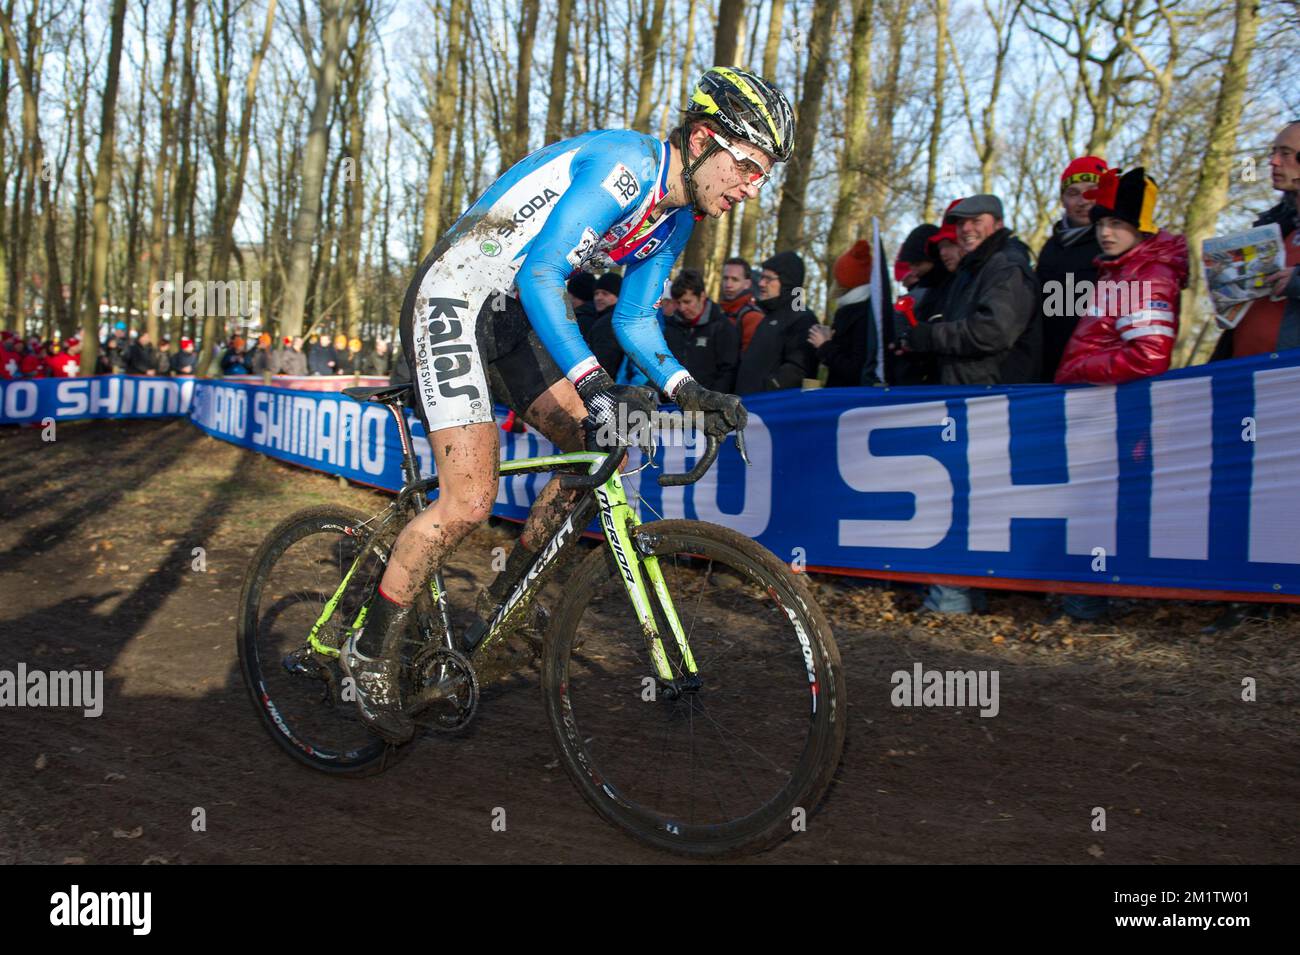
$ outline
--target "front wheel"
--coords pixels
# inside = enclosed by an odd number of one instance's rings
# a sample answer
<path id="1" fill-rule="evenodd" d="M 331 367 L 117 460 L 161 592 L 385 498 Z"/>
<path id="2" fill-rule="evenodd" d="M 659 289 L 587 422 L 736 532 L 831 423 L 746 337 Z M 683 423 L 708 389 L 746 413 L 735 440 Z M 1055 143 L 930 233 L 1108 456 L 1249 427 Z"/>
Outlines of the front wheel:
<path id="1" fill-rule="evenodd" d="M 839 761 L 845 734 L 845 691 L 839 656 L 829 625 L 804 582 L 756 542 L 724 527 L 696 521 L 672 520 L 643 524 L 632 532 L 643 552 L 656 557 L 695 664 L 693 673 L 671 633 L 661 606 L 652 598 L 674 680 L 660 680 L 623 582 L 624 572 L 607 547 L 590 554 L 573 577 L 548 633 L 542 671 L 546 707 L 563 764 L 588 802 L 607 820 L 657 848 L 692 856 L 720 856 L 758 851 L 803 828 L 825 792 Z"/>

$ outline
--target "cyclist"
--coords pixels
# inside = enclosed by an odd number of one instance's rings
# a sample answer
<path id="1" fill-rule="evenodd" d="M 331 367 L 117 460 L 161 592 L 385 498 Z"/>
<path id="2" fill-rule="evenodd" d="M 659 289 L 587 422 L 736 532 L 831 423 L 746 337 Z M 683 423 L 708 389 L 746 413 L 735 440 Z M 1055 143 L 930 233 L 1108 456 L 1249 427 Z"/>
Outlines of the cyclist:
<path id="1" fill-rule="evenodd" d="M 772 83 L 739 68 L 712 67 L 697 81 L 680 126 L 665 141 L 631 130 L 600 130 L 547 146 L 522 159 L 493 184 L 432 248 L 408 288 L 400 318 L 401 337 L 415 392 L 414 403 L 429 438 L 440 483 L 437 499 L 405 527 L 396 541 L 365 625 L 342 646 L 341 667 L 353 679 L 360 713 L 367 726 L 393 742 L 411 738 L 415 725 L 399 706 L 398 654 L 415 597 L 459 542 L 489 515 L 497 492 L 499 449 L 491 397 L 498 398 L 565 452 L 583 450 L 583 418 L 605 429 L 656 411 L 648 391 L 613 382 L 617 369 L 602 369 L 581 337 L 565 287 L 574 271 L 623 265 L 625 273 L 613 323 L 620 345 L 658 390 L 684 411 L 704 415 L 707 430 L 718 435 L 745 428 L 746 413 L 738 397 L 706 390 L 673 358 L 654 314 L 671 269 L 699 218 L 720 216 L 758 192 L 777 163 L 790 159 L 795 125 L 787 98 Z M 480 611 L 503 597 L 566 515 L 573 496 L 552 479 L 540 493 L 505 569 L 480 599 Z"/>

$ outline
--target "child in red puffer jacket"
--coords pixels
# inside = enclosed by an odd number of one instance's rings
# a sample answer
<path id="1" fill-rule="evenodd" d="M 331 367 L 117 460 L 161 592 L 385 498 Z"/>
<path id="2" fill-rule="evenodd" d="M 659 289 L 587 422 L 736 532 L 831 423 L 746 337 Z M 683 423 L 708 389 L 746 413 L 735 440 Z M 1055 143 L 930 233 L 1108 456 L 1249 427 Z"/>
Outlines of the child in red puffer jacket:
<path id="1" fill-rule="evenodd" d="M 1058 383 L 1116 384 L 1161 374 L 1169 368 L 1178 331 L 1179 295 L 1188 278 L 1188 251 L 1185 237 L 1160 230 L 1151 221 L 1158 189 L 1141 166 L 1121 175 L 1118 170 L 1109 170 L 1085 197 L 1096 201 L 1090 213 L 1103 254 L 1094 261 L 1099 271 L 1088 314 L 1081 318 L 1065 350 L 1054 380 Z"/>

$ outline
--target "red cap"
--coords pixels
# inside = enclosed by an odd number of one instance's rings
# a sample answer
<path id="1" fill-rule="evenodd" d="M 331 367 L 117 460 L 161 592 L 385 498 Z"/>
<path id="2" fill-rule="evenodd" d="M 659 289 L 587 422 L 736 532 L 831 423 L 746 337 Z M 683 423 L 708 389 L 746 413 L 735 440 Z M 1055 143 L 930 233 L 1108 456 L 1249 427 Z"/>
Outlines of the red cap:
<path id="1" fill-rule="evenodd" d="M 186 337 L 182 337 L 180 340 L 180 347 L 183 349 L 189 347 L 193 347 L 193 339 Z"/>
<path id="2" fill-rule="evenodd" d="M 1107 165 L 1104 159 L 1094 156 L 1083 156 L 1074 159 L 1068 164 L 1061 176 L 1061 188 L 1065 189 L 1072 184 L 1082 182 L 1096 184 L 1107 170 Z"/>
<path id="3" fill-rule="evenodd" d="M 282 341 L 282 345 L 288 346 L 292 344 L 292 336 L 283 336 Z"/>
<path id="4" fill-rule="evenodd" d="M 955 225 L 951 224 L 946 224 L 940 227 L 939 231 L 932 236 L 927 241 L 927 248 L 933 248 L 937 250 L 938 244 L 943 241 L 949 241 L 959 245 L 958 237 Z"/>

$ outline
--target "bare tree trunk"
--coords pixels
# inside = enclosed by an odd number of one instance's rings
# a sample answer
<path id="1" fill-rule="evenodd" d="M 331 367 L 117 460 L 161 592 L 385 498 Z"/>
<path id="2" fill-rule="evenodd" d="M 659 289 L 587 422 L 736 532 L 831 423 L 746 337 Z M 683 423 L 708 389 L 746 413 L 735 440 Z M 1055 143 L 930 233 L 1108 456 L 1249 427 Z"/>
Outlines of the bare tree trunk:
<path id="1" fill-rule="evenodd" d="M 562 127 L 567 99 L 569 33 L 574 0 L 558 0 L 556 32 L 551 65 L 550 86 L 544 143 L 548 144 L 563 139 Z"/>
<path id="2" fill-rule="evenodd" d="M 181 245 L 178 264 L 183 278 L 191 275 L 196 254 L 193 239 L 192 219 L 197 177 L 192 125 L 197 71 L 195 66 L 194 35 L 197 0 L 185 0 L 185 17 L 182 38 L 182 58 L 179 115 L 176 119 L 174 146 L 172 153 L 174 174 L 172 188 L 172 234 Z M 197 375 L 206 375 L 213 356 L 214 341 L 193 334 L 192 321 L 187 324 L 185 316 L 173 316 L 173 327 L 178 322 L 181 333 L 199 338 L 201 346 L 196 365 Z"/>
<path id="3" fill-rule="evenodd" d="M 807 134 L 818 127 L 830 45 L 838 13 L 838 4 L 828 3 L 816 7 L 809 37 L 809 54 L 797 116 L 798 128 L 806 132 L 796 138 L 793 156 L 790 161 L 778 211 L 776 251 L 796 250 L 802 247 L 805 216 L 805 198 L 810 175 L 815 137 Z"/>
<path id="4" fill-rule="evenodd" d="M 1213 233 L 1218 216 L 1226 201 L 1227 189 L 1243 107 L 1250 60 L 1259 24 L 1259 0 L 1236 0 L 1234 30 L 1231 48 L 1224 66 L 1206 149 L 1202 154 L 1196 187 L 1188 207 L 1184 228 L 1191 255 L 1191 279 L 1181 301 L 1182 329 L 1186 332 L 1214 320 L 1207 299 L 1204 271 L 1201 261 L 1201 242 Z M 1193 356 L 1186 333 L 1175 355 L 1175 365 L 1185 365 Z"/>
<path id="5" fill-rule="evenodd" d="M 113 170 L 115 113 L 123 39 L 126 0 L 114 0 L 111 17 L 109 60 L 103 96 L 100 126 L 100 141 L 95 179 L 92 221 L 92 259 L 90 281 L 87 293 L 87 310 L 83 317 L 83 342 L 97 342 L 100 301 L 105 291 L 109 249 L 109 196 Z M 93 374 L 97 350 L 88 347 L 83 349 L 81 367 L 82 374 Z"/>
<path id="6" fill-rule="evenodd" d="M 931 102 L 931 125 L 927 153 L 926 183 L 922 214 L 922 222 L 933 222 L 936 213 L 937 167 L 940 149 L 944 115 L 946 72 L 946 59 L 948 39 L 949 0 L 935 0 L 937 36 Z"/>
<path id="7" fill-rule="evenodd" d="M 159 151 L 154 171 L 149 248 L 150 272 L 150 291 L 165 281 L 169 246 L 166 226 L 166 199 L 169 168 L 174 168 L 173 117 L 172 91 L 174 68 L 173 46 L 178 16 L 178 0 L 171 0 L 164 50 L 163 68 L 159 98 L 160 119 L 159 130 Z M 165 329 L 168 334 L 172 333 L 169 320 Z"/>
<path id="8" fill-rule="evenodd" d="M 223 3 L 223 18 L 220 33 L 225 39 L 227 54 L 224 73 L 218 77 L 218 123 L 222 128 L 215 131 L 213 163 L 217 182 L 212 224 L 212 245 L 209 270 L 211 280 L 230 282 L 230 262 L 236 248 L 234 231 L 241 206 L 251 142 L 252 122 L 256 107 L 256 91 L 259 74 L 271 40 L 277 3 L 269 0 L 260 43 L 253 49 L 245 82 L 236 144 L 232 164 L 226 144 L 229 72 L 233 51 L 233 41 L 229 33 L 230 19 L 229 7 Z M 215 342 L 223 317 L 205 311 L 202 336 L 204 342 Z M 207 362 L 199 362 L 203 367 L 212 359 L 211 349 L 206 347 Z M 244 295 L 237 298 L 244 305 Z"/>
<path id="9" fill-rule="evenodd" d="M 844 141 L 841 157 L 837 199 L 827 242 L 827 275 L 836 257 L 857 238 L 861 237 L 863 200 L 867 187 L 868 164 L 874 153 L 868 146 L 868 114 L 871 91 L 871 49 L 873 41 L 875 0 L 852 0 L 851 8 L 853 20 L 850 48 L 849 77 L 844 113 Z"/>
<path id="10" fill-rule="evenodd" d="M 312 250 L 320 220 L 321 195 L 328 150 L 328 120 L 335 93 L 340 57 L 356 13 L 356 0 L 320 0 L 322 20 L 320 54 L 317 60 L 312 59 L 310 50 L 305 50 L 316 91 L 302 167 L 302 193 L 293 229 L 285 302 L 281 317 L 281 329 L 284 335 L 295 336 L 302 333 L 304 309 L 312 267 Z"/>
<path id="11" fill-rule="evenodd" d="M 143 57 L 138 94 L 136 119 L 137 149 L 132 171 L 126 226 L 127 236 L 125 266 L 122 271 L 122 301 L 128 315 L 137 304 L 136 294 L 139 269 L 142 209 L 142 192 L 146 146 L 145 97 L 148 84 L 144 79 L 149 75 L 150 55 L 150 44 L 146 35 L 143 45 Z M 145 327 L 154 342 L 159 341 L 157 316 L 152 307 L 152 297 L 146 294 L 144 300 Z M 141 6 L 144 29 L 148 27 L 148 0 L 142 0 Z"/>
<path id="12" fill-rule="evenodd" d="M 39 0 L 32 0 L 27 20 L 26 39 L 26 63 L 22 58 L 17 38 L 7 13 L 0 21 L 4 34 L 7 55 L 14 65 L 22 92 L 22 118 L 23 140 L 20 165 L 15 179 L 12 236 L 13 243 L 10 270 L 10 306 L 13 316 L 13 325 L 20 338 L 27 334 L 26 286 L 28 279 L 28 250 L 30 245 L 36 190 L 35 183 L 43 168 L 43 153 L 38 122 L 39 110 L 39 87 L 43 57 L 41 51 L 41 28 L 38 24 Z"/>
<path id="13" fill-rule="evenodd" d="M 715 35 L 713 65 L 731 66 L 737 49 L 739 29 L 744 8 L 744 0 L 720 0 Z M 716 247 L 716 223 L 710 219 L 705 219 L 697 223 L 682 256 L 683 267 L 698 269 L 704 273 L 706 286 L 713 287 L 715 283 L 713 255 Z M 690 157 L 682 156 L 683 162 L 690 162 Z"/>
<path id="14" fill-rule="evenodd" d="M 764 49 L 763 64 L 763 76 L 770 79 L 774 77 L 777 65 L 785 0 L 771 0 L 767 35 Z M 763 213 L 762 195 L 744 204 L 745 212 L 741 223 L 738 255 L 752 264 L 756 255 L 758 225 Z"/>
<path id="15" fill-rule="evenodd" d="M 510 153 L 506 166 L 512 165 L 529 153 L 529 130 L 528 121 L 533 47 L 539 8 L 539 0 L 523 0 L 522 14 L 517 36 L 517 48 L 518 62 L 515 67 L 516 85 L 513 130 Z"/>
<path id="16" fill-rule="evenodd" d="M 436 92 L 429 119 L 433 129 L 433 147 L 431 151 L 425 190 L 421 244 L 419 259 L 423 260 L 439 237 L 443 227 L 442 221 L 443 193 L 451 150 L 451 141 L 456 115 L 454 105 L 458 99 L 462 42 L 461 35 L 463 8 L 462 0 L 451 0 L 448 18 L 447 52 L 444 58 L 445 66 L 437 80 Z M 425 72 L 425 89 L 429 91 L 435 81 L 432 72 Z"/>
<path id="17" fill-rule="evenodd" d="M 632 128 L 644 133 L 649 132 L 649 122 L 653 99 L 655 72 L 654 66 L 662 34 L 665 0 L 643 0 L 640 7 L 638 28 L 639 40 L 639 71 L 635 114 L 631 124 Z"/>
<path id="18" fill-rule="evenodd" d="M 8 170 L 5 159 L 9 134 L 7 109 L 0 119 L 0 135 L 0 290 L 8 288 L 10 246 L 4 206 L 7 200 L 8 180 Z M 6 55 L 0 59 L 0 102 L 7 104 L 10 90 L 9 65 L 11 60 L 6 43 Z M 5 307 L 0 308 L 0 328 L 9 328 L 11 324 L 11 316 L 7 310 L 7 297 Z M 15 4 L 15 0 L 10 0 L 2 14 L 5 22 L 11 24 Z"/>

